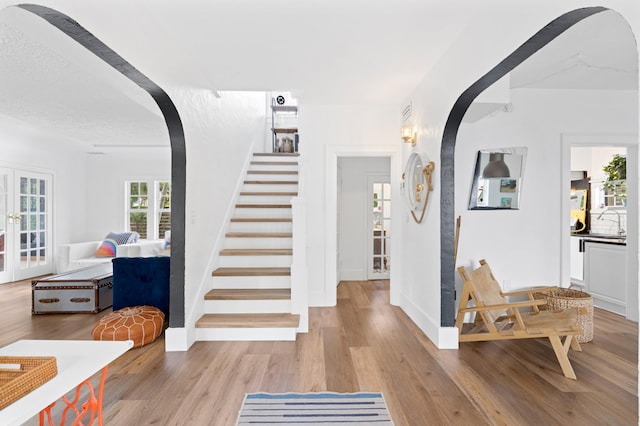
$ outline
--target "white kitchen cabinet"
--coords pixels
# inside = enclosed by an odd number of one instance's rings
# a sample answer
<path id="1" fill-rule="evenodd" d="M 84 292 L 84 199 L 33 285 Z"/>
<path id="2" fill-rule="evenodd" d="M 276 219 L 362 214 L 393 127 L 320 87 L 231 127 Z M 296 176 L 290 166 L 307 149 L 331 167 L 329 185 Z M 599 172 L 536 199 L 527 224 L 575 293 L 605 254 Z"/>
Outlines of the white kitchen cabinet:
<path id="1" fill-rule="evenodd" d="M 626 245 L 601 243 L 589 241 L 585 241 L 584 276 L 585 290 L 593 296 L 594 306 L 626 316 Z"/>
<path id="2" fill-rule="evenodd" d="M 581 237 L 575 236 L 570 237 L 570 270 L 571 284 L 584 285 L 584 254 L 583 241 Z"/>

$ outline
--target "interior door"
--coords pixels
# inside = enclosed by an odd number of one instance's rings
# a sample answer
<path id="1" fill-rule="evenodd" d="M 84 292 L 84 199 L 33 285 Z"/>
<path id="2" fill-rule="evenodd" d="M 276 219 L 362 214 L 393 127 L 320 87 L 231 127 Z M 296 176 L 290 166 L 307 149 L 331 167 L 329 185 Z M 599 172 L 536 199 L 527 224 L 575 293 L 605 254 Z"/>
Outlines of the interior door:
<path id="1" fill-rule="evenodd" d="M 3 229 L 0 237 L 2 266 L 0 274 L 0 282 L 7 282 L 20 280 L 51 273 L 53 268 L 51 244 L 52 214 L 52 202 L 51 193 L 52 179 L 51 175 L 23 170 L 11 169 L 0 169 L 0 222 Z"/>
<path id="2" fill-rule="evenodd" d="M 368 247 L 368 258 L 367 279 L 389 279 L 391 264 L 390 242 L 391 234 L 391 189 L 389 176 L 368 176 L 369 201 L 369 205 L 367 209 L 368 215 L 368 234 L 369 238 Z"/>
<path id="3" fill-rule="evenodd" d="M 19 237 L 14 240 L 17 255 L 19 259 L 14 270 L 14 279 L 19 280 L 52 272 L 51 246 L 51 199 L 50 195 L 51 189 L 51 175 L 22 171 L 16 171 L 14 182 L 18 203 L 19 223 L 14 225 L 19 228 Z"/>
<path id="4" fill-rule="evenodd" d="M 9 180 L 13 177 L 13 173 L 10 169 L 0 168 L 0 283 L 11 282 L 13 277 L 12 262 L 7 257 L 13 242 L 9 238 L 12 236 L 7 232 L 10 225 L 9 212 L 14 210 L 9 208 L 9 194 L 12 181 Z M 10 222 L 13 222 L 12 217 Z"/>

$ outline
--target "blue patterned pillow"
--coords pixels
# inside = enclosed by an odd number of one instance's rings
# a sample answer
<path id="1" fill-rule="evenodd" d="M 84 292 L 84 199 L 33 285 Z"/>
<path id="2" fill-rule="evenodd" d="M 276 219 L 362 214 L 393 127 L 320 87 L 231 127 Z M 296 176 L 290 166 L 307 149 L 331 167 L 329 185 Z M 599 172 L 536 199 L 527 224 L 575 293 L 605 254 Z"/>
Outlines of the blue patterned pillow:
<path id="1" fill-rule="evenodd" d="M 114 240 L 117 245 L 134 243 L 138 241 L 139 235 L 137 232 L 126 232 L 118 233 L 110 232 L 105 238 L 105 240 Z"/>

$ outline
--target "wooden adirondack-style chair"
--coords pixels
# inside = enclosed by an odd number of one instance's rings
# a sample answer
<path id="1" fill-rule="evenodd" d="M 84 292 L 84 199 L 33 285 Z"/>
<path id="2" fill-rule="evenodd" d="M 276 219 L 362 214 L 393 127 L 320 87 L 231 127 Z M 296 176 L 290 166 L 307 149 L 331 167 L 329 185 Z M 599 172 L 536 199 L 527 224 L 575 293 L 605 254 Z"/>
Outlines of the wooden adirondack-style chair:
<path id="1" fill-rule="evenodd" d="M 573 337 L 582 333 L 582 329 L 578 324 L 578 309 L 552 310 L 540 310 L 538 306 L 546 304 L 546 299 L 536 299 L 534 294 L 544 290 L 554 289 L 547 287 L 503 293 L 486 262 L 483 258 L 478 269 L 470 272 L 463 267 L 457 268 L 464 282 L 464 286 L 455 324 L 459 330 L 459 342 L 467 342 L 514 339 L 548 338 L 565 376 L 576 380 L 575 373 L 568 357 L 569 348 L 581 351 L 580 343 Z M 470 327 L 464 325 L 464 318 L 466 313 L 475 313 L 474 324 Z M 529 300 L 510 303 L 505 297 L 527 295 Z M 564 343 L 560 338 L 564 336 Z"/>

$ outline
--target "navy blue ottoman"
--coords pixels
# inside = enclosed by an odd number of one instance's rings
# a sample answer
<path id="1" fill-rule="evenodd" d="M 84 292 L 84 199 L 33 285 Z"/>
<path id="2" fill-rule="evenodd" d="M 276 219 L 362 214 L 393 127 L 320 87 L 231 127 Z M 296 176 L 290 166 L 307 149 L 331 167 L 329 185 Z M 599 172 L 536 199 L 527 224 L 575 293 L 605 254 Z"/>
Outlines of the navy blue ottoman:
<path id="1" fill-rule="evenodd" d="M 127 307 L 138 306 L 153 306 L 164 312 L 165 320 L 169 317 L 170 273 L 170 257 L 121 257 L 112 259 L 113 265 L 113 311 Z"/>

